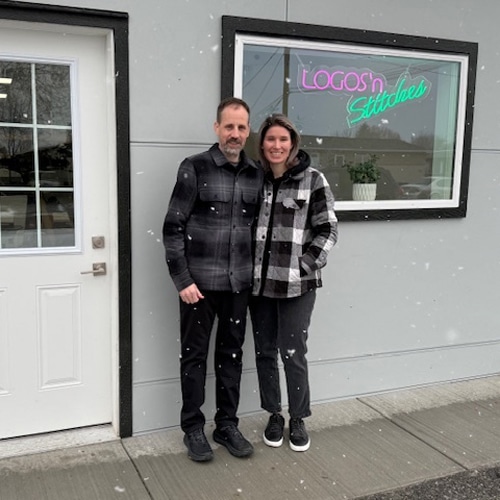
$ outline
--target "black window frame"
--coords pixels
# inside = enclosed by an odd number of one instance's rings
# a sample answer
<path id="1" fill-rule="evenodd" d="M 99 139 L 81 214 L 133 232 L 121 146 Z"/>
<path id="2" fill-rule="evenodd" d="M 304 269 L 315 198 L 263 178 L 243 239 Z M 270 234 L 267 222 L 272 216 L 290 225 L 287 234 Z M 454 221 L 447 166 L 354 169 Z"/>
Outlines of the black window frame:
<path id="1" fill-rule="evenodd" d="M 418 55 L 419 51 L 429 53 L 457 55 L 462 56 L 467 60 L 466 79 L 465 105 L 460 114 L 462 122 L 457 124 L 462 132 L 458 138 L 461 148 L 454 147 L 461 153 L 460 183 L 457 200 L 447 200 L 450 204 L 443 203 L 438 207 L 409 207 L 413 203 L 408 203 L 409 208 L 378 208 L 373 206 L 353 209 L 346 208 L 336 209 L 339 220 L 350 221 L 365 220 L 399 220 L 422 219 L 461 218 L 466 216 L 467 209 L 472 135 L 478 44 L 473 42 L 347 28 L 306 24 L 272 20 L 230 16 L 222 16 L 222 25 L 221 99 L 235 95 L 235 63 L 237 38 L 241 35 L 249 35 L 255 37 L 272 38 L 278 43 L 283 39 L 283 47 L 286 47 L 286 40 L 337 43 L 344 43 L 361 47 L 372 47 L 411 51 Z"/>

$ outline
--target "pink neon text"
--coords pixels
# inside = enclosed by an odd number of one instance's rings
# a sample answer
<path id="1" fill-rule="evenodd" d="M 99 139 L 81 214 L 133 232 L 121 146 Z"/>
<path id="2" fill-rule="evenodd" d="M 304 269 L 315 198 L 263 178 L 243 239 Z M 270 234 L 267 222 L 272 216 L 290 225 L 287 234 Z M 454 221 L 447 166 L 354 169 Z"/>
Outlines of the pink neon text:
<path id="1" fill-rule="evenodd" d="M 374 93 L 383 92 L 385 85 L 384 79 L 375 75 L 370 71 L 359 73 L 354 71 L 350 71 L 319 69 L 309 71 L 303 68 L 300 82 L 303 90 L 316 91 L 358 92 L 363 92 L 368 91 Z"/>

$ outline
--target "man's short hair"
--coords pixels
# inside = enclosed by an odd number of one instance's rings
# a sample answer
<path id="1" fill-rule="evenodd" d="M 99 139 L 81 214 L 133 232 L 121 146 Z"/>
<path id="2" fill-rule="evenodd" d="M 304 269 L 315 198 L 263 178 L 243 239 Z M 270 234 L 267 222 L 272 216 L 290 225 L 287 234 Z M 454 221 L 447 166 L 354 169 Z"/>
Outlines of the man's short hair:
<path id="1" fill-rule="evenodd" d="M 232 106 L 238 107 L 239 106 L 243 107 L 247 112 L 250 117 L 250 109 L 247 103 L 243 100 L 239 98 L 235 97 L 229 97 L 222 100 L 219 105 L 217 109 L 217 123 L 220 123 L 223 110 L 227 107 Z"/>

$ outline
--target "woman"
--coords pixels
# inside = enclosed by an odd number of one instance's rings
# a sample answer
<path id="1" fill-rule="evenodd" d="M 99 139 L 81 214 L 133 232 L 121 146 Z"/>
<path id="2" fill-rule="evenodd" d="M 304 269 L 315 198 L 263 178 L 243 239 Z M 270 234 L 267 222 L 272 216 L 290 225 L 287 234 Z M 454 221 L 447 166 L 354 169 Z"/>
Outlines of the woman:
<path id="1" fill-rule="evenodd" d="M 256 230 L 253 296 L 250 305 L 256 356 L 256 364 L 260 390 L 261 406 L 271 414 L 263 438 L 268 446 L 277 447 L 282 446 L 285 420 L 281 413 L 282 409 L 278 365 L 278 349 L 284 366 L 288 398 L 290 447 L 295 451 L 306 451 L 311 444 L 303 419 L 311 415 L 307 360 L 306 360 L 308 329 L 315 301 L 316 289 L 322 285 L 320 270 L 326 263 L 328 253 L 337 241 L 337 221 L 334 211 L 334 198 L 327 181 L 322 173 L 310 166 L 310 156 L 304 151 L 299 149 L 300 135 L 290 120 L 282 114 L 274 114 L 264 121 L 259 131 L 259 158 L 265 173 L 263 197 Z"/>

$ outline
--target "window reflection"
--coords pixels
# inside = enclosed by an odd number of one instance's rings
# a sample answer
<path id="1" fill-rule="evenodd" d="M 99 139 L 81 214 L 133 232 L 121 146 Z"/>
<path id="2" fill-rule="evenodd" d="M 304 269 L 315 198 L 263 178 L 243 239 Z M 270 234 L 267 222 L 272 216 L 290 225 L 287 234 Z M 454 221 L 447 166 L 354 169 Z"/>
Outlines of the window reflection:
<path id="1" fill-rule="evenodd" d="M 53 65 L 0 61 L 0 249 L 66 247 L 75 245 L 72 138 L 70 96 L 70 67 L 66 65 Z M 38 119 L 33 121 L 33 115 Z"/>
<path id="2" fill-rule="evenodd" d="M 36 86 L 37 108 L 37 120 L 39 124 L 60 125 L 71 126 L 70 101 L 70 76 L 69 67 L 64 65 L 58 66 L 54 65 L 36 64 Z"/>
<path id="3" fill-rule="evenodd" d="M 33 130 L 30 128 L 20 128 L 4 126 L 0 126 L 0 186 L 29 186 L 34 178 L 35 166 L 35 160 L 33 138 Z"/>
<path id="4" fill-rule="evenodd" d="M 72 136 L 71 130 L 42 129 L 38 133 L 39 180 L 41 187 L 52 186 L 64 187 L 73 186 Z"/>
<path id="5" fill-rule="evenodd" d="M 33 105 L 31 87 L 31 64 L 8 61 L 0 61 L 0 77 L 10 80 L 10 83 L 4 83 L 0 84 L 0 92 L 7 96 L 0 99 L 0 122 L 5 123 L 32 123 L 32 109 Z"/>
<path id="6" fill-rule="evenodd" d="M 0 241 L 2 249 L 48 247 L 61 247 L 74 246 L 75 242 L 74 233 L 74 204 L 73 193 L 43 191 L 39 193 L 26 191 L 13 193 L 8 193 L 0 190 Z"/>
<path id="7" fill-rule="evenodd" d="M 255 133 L 266 116 L 275 112 L 281 112 L 289 116 L 300 129 L 303 141 L 302 145 L 310 154 L 314 165 L 325 174 L 338 201 L 352 201 L 352 184 L 344 164 L 362 162 L 372 155 L 376 155 L 381 176 L 377 184 L 377 201 L 452 199 L 457 121 L 460 63 L 437 56 L 433 58 L 411 57 L 409 51 L 400 55 L 357 52 L 332 44 L 330 50 L 254 44 L 250 42 L 244 45 L 242 73 L 242 96 L 252 108 L 252 135 L 247 148 L 252 155 L 255 151 Z"/>

